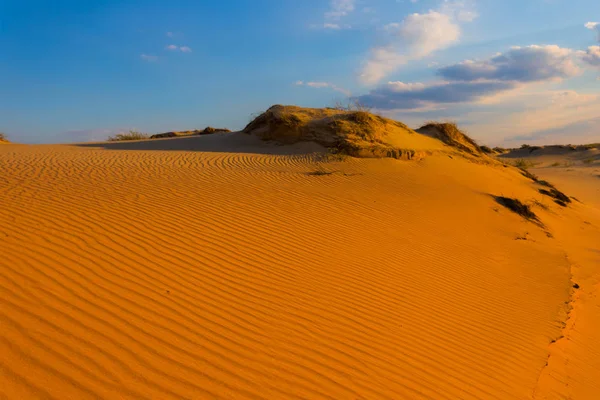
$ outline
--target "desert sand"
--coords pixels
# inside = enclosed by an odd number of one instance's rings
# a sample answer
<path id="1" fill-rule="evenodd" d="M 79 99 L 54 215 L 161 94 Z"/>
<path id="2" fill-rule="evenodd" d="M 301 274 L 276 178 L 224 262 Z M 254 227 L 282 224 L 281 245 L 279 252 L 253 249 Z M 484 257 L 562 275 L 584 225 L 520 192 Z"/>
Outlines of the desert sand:
<path id="1" fill-rule="evenodd" d="M 216 135 L 131 142 L 63 145 L 4 145 L 0 147 L 1 330 L 0 335 L 0 395 L 8 399 L 477 399 L 597 399 L 600 393 L 600 175 L 598 162 L 567 167 L 540 166 L 530 170 L 576 199 L 565 208 L 538 192 L 541 186 L 513 167 L 462 155 L 436 139 L 410 132 L 411 148 L 422 146 L 423 155 L 416 158 L 329 158 L 315 141 L 281 145 L 241 132 Z M 525 219 L 498 203 L 497 196 L 516 198 L 530 205 L 540 222 Z M 565 154 L 551 156 L 565 162 Z"/>

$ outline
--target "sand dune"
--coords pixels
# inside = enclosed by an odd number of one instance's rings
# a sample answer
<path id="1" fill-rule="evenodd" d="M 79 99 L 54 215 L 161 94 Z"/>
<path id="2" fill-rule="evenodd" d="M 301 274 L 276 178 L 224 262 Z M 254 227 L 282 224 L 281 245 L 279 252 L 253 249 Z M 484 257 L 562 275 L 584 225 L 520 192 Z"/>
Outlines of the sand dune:
<path id="1" fill-rule="evenodd" d="M 539 193 L 537 185 L 514 169 L 437 152 L 419 161 L 350 158 L 344 161 L 323 162 L 322 148 L 312 142 L 280 147 L 240 133 L 126 143 L 27 146 L 5 145 L 0 148 L 1 328 L 0 393 L 6 398 L 84 399 L 88 398 L 357 399 L 506 399 L 557 398 L 594 399 L 600 391 L 598 305 L 600 214 L 591 192 L 564 209 Z M 544 226 L 527 221 L 499 204 L 493 196 L 508 196 L 542 205 L 532 205 Z M 600 180 L 591 175 L 585 181 L 591 191 L 598 190 Z"/>

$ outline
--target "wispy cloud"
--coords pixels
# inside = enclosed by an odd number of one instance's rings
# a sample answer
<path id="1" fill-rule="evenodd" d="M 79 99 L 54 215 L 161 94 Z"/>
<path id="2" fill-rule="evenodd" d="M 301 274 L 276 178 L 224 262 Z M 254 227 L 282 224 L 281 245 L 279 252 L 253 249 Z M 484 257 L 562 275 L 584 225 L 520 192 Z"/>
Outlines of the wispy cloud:
<path id="1" fill-rule="evenodd" d="M 191 53 L 192 51 L 192 49 L 190 47 L 186 46 L 179 46 L 172 44 L 167 46 L 166 45 L 166 49 L 172 51 L 177 51 L 187 53 Z"/>
<path id="2" fill-rule="evenodd" d="M 155 62 L 158 60 L 158 56 L 153 55 L 141 54 L 140 57 L 143 60 L 149 62 Z"/>
<path id="3" fill-rule="evenodd" d="M 408 16 L 399 23 L 391 23 L 384 26 L 383 30 L 387 36 L 387 44 L 370 49 L 370 55 L 363 68 L 360 77 L 363 82 L 367 84 L 376 83 L 411 60 L 421 59 L 437 51 L 448 47 L 458 41 L 461 33 L 461 23 L 471 21 L 478 15 L 468 8 L 465 2 L 445 2 L 439 10 L 432 10 L 423 14 L 416 13 Z"/>
<path id="4" fill-rule="evenodd" d="M 330 10 L 325 13 L 325 19 L 332 19 L 336 20 L 346 16 L 355 10 L 355 0 L 332 0 L 330 4 Z"/>
<path id="5" fill-rule="evenodd" d="M 176 35 L 172 32 L 166 32 L 166 36 L 170 38 L 172 38 Z"/>
<path id="6" fill-rule="evenodd" d="M 351 92 L 348 90 L 340 87 L 334 84 L 327 82 L 317 82 L 311 81 L 307 82 L 303 81 L 297 81 L 294 85 L 301 86 L 305 86 L 313 88 L 321 89 L 322 88 L 328 88 L 335 91 L 339 92 L 347 96 L 351 96 Z"/>
<path id="7" fill-rule="evenodd" d="M 355 11 L 355 0 L 331 0 L 329 9 L 324 15 L 325 21 L 322 26 L 325 29 L 331 29 L 335 30 L 344 29 L 348 29 L 352 26 L 348 24 L 341 24 L 340 21 L 342 18 L 346 17 Z"/>

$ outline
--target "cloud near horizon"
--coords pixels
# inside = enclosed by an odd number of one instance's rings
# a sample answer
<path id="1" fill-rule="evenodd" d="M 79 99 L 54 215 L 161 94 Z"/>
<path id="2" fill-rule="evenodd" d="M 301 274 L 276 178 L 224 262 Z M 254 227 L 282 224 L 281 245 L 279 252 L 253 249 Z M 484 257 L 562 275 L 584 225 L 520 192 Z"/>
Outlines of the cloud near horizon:
<path id="1" fill-rule="evenodd" d="M 514 89 L 529 83 L 557 81 L 579 75 L 582 69 L 575 63 L 577 52 L 554 45 L 540 46 L 532 45 L 525 47 L 514 47 L 504 53 L 500 53 L 488 59 L 480 61 L 466 61 L 437 69 L 437 74 L 445 80 L 440 82 L 418 83 L 390 82 L 372 90 L 367 94 L 358 97 L 359 101 L 372 107 L 386 110 L 401 109 L 415 109 L 442 104 L 475 102 L 483 98 Z"/>
<path id="2" fill-rule="evenodd" d="M 460 81 L 472 81 L 482 79 L 521 82 L 530 82 L 562 79 L 575 76 L 582 71 L 574 61 L 574 51 L 554 45 L 539 46 L 532 45 L 525 47 L 514 47 L 505 53 L 501 53 L 489 59 L 481 61 L 473 61 L 469 60 L 439 69 L 438 74 L 447 80 Z"/>

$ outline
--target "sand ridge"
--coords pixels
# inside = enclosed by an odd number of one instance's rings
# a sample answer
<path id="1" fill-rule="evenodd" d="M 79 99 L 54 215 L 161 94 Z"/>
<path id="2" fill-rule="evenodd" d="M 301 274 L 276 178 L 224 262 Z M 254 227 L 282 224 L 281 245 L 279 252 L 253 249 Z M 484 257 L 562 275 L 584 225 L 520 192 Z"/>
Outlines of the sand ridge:
<path id="1" fill-rule="evenodd" d="M 534 184 L 513 168 L 477 164 L 440 154 L 417 161 L 350 159 L 339 162 L 323 162 L 322 148 L 311 143 L 280 147 L 239 133 L 214 136 L 89 145 L 3 146 L 0 150 L 0 232 L 4 256 L 0 259 L 2 315 L 0 393 L 7 398 L 296 398 L 355 399 L 359 398 L 502 399 L 550 398 L 564 390 L 555 377 L 594 377 L 594 365 L 587 361 L 571 370 L 552 369 L 552 343 L 561 343 L 571 303 L 576 304 L 573 282 L 580 270 L 586 273 L 579 296 L 596 294 L 598 273 L 590 247 L 600 231 L 593 205 L 576 203 L 565 209 L 539 195 Z M 499 205 L 492 197 L 501 195 L 538 200 L 546 206 L 534 208 L 547 227 L 540 228 Z M 564 354 L 597 350 L 591 325 Z M 577 398 L 589 398 L 595 387 L 579 383 Z M 590 312 L 589 301 L 572 307 L 580 316 Z M 574 245 L 584 235 L 588 246 Z"/>

